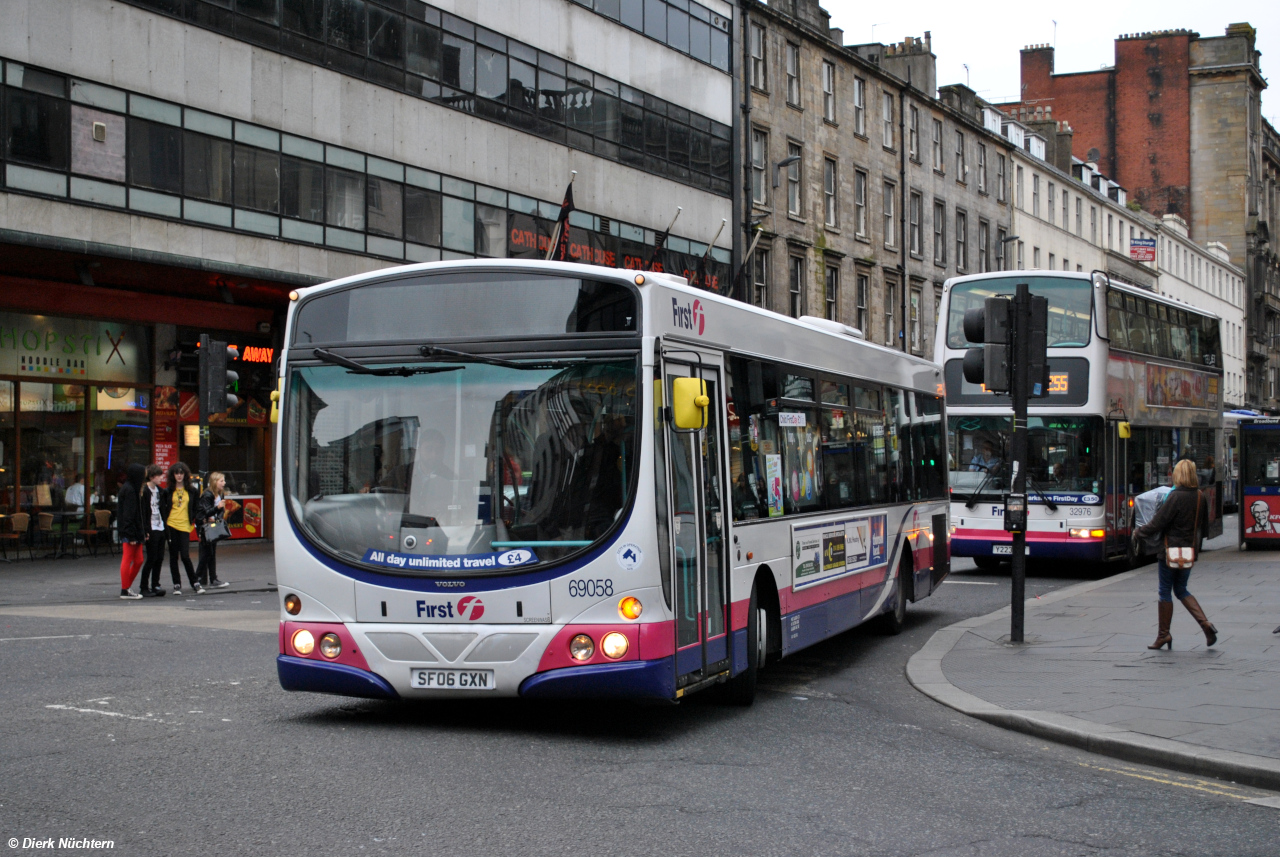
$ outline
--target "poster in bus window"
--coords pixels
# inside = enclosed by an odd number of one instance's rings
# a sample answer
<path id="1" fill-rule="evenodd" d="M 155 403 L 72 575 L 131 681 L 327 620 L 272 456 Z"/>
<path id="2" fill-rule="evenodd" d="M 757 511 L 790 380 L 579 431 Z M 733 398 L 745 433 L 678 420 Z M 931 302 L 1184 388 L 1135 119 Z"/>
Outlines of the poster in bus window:
<path id="1" fill-rule="evenodd" d="M 1252 538 L 1273 538 L 1280 537 L 1280 497 L 1269 497 L 1254 495 L 1246 495 L 1243 512 L 1246 516 L 1245 535 Z"/>
<path id="2" fill-rule="evenodd" d="M 779 517 L 784 514 L 782 469 L 781 454 L 765 454 L 766 482 L 768 494 L 768 511 L 769 517 Z"/>
<path id="3" fill-rule="evenodd" d="M 786 474 L 786 488 L 793 504 L 797 507 L 812 505 L 817 500 L 821 479 L 820 438 L 816 426 L 803 425 L 785 428 L 783 434 Z M 779 418 L 789 415 L 779 414 Z"/>

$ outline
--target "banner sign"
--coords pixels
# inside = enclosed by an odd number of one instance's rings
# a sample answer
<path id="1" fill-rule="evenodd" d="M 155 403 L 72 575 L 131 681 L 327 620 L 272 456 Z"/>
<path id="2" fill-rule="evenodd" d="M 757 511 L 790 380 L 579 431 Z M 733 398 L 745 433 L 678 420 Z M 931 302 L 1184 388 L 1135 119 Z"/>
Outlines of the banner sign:
<path id="1" fill-rule="evenodd" d="M 1156 262 L 1156 249 L 1157 245 L 1155 236 L 1150 238 L 1131 238 L 1129 244 L 1129 249 L 1131 260 L 1138 262 Z"/>
<path id="2" fill-rule="evenodd" d="M 224 518 L 227 523 L 231 540 L 263 538 L 265 531 L 263 517 L 263 495 L 228 495 L 224 501 Z"/>
<path id="3" fill-rule="evenodd" d="M 655 251 L 652 245 L 616 236 L 570 226 L 568 255 L 571 261 L 608 267 L 666 272 L 687 278 L 691 284 L 721 294 L 730 290 L 730 265 L 709 257 L 705 264 L 705 283 L 701 282 L 702 256 L 677 252 L 664 247 Z M 557 222 L 517 212 L 508 212 L 508 255 L 512 258 L 542 260 L 546 255 Z"/>
<path id="4" fill-rule="evenodd" d="M 151 381 L 148 327 L 82 319 L 0 312 L 0 373 L 51 381 L 95 381 L 145 385 Z"/>
<path id="5" fill-rule="evenodd" d="M 1218 378 L 1204 372 L 1152 363 L 1146 363 L 1146 405 L 1150 407 L 1209 409 L 1218 410 Z"/>

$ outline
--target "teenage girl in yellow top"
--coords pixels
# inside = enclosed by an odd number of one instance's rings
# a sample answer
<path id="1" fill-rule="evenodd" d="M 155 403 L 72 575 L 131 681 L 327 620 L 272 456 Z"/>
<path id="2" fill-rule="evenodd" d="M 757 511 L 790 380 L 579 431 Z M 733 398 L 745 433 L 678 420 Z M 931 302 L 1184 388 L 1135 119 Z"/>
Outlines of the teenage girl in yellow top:
<path id="1" fill-rule="evenodd" d="M 191 483 L 191 472 L 185 463 L 177 462 L 168 471 L 167 501 L 162 509 L 165 520 L 165 533 L 169 548 L 170 568 L 175 595 L 182 595 L 181 580 L 178 566 L 179 558 L 185 567 L 188 579 L 195 593 L 200 594 L 203 588 L 197 579 L 190 556 L 190 536 L 192 528 L 192 512 L 196 499 Z"/>

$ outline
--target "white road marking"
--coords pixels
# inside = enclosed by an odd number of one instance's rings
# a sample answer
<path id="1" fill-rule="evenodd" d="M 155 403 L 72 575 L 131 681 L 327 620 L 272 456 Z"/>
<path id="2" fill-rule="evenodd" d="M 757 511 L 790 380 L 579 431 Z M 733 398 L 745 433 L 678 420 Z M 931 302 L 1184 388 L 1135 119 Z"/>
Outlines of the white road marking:
<path id="1" fill-rule="evenodd" d="M 87 634 L 80 634 L 78 635 L 64 635 L 42 636 L 23 637 L 11 638 L 0 638 L 0 642 L 22 641 L 33 640 L 75 639 L 87 639 L 93 635 Z"/>
<path id="2" fill-rule="evenodd" d="M 1265 797 L 1265 798 L 1246 799 L 1245 803 L 1273 808 L 1280 809 L 1280 797 Z"/>
<path id="3" fill-rule="evenodd" d="M 977 585 L 983 585 L 992 586 L 999 585 L 995 582 L 972 581 L 962 580 L 957 580 L 949 578 L 942 582 L 948 584 Z"/>
<path id="4" fill-rule="evenodd" d="M 121 717 L 126 719 L 157 723 L 165 722 L 149 715 L 145 716 L 130 715 L 119 712 L 88 708 L 81 708 L 69 705 L 53 704 L 44 706 L 48 709 L 68 711 L 83 713 L 90 713 L 113 717 Z"/>

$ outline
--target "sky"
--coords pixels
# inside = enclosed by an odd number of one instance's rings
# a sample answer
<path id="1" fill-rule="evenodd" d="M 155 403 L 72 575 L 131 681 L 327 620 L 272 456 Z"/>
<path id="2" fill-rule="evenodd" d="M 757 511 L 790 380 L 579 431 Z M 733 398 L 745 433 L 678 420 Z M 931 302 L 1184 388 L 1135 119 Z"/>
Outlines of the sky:
<path id="1" fill-rule="evenodd" d="M 843 28 L 845 44 L 901 42 L 907 35 L 921 37 L 926 29 L 931 31 L 933 52 L 937 58 L 937 84 L 966 83 L 981 97 L 994 103 L 1016 100 L 1020 89 L 1019 52 L 1025 45 L 1055 44 L 1055 73 L 1092 71 L 1114 62 L 1114 40 L 1118 35 L 1164 29 L 1189 29 L 1206 36 L 1223 35 L 1228 24 L 1247 21 L 1256 28 L 1263 76 L 1280 81 L 1280 41 L 1280 3 L 1275 0 L 1157 0 L 1114 0 L 1094 6 L 1077 7 L 998 0 L 980 4 L 954 2 L 894 3 L 889 7 L 853 0 L 822 0 L 822 4 L 831 14 L 831 26 Z M 1262 113 L 1275 127 L 1280 125 L 1280 82 L 1263 91 Z"/>

